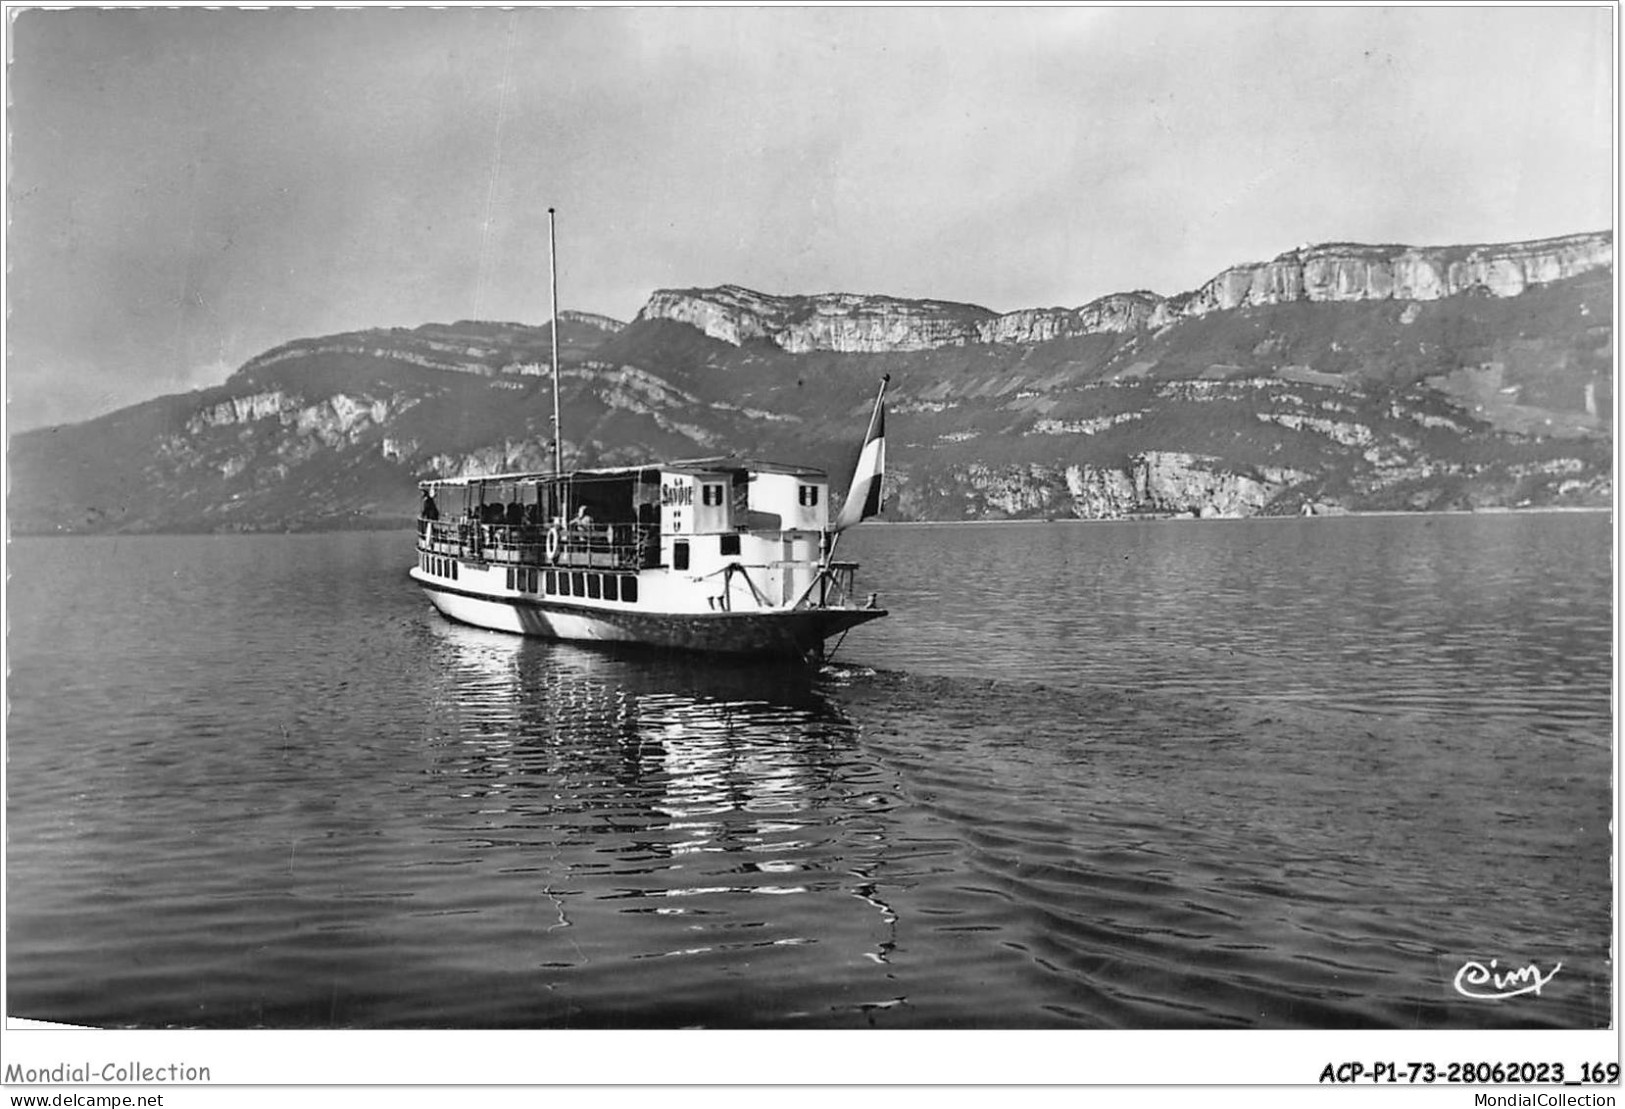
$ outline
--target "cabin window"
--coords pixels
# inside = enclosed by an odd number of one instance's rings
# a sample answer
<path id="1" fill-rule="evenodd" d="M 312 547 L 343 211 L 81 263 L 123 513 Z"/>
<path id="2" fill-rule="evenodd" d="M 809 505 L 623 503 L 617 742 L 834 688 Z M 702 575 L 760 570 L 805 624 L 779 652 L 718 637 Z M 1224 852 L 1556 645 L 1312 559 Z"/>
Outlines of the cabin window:
<path id="1" fill-rule="evenodd" d="M 638 599 L 638 578 L 634 576 L 626 576 L 621 579 L 621 601 L 634 604 Z"/>
<path id="2" fill-rule="evenodd" d="M 567 596 L 572 595 L 571 586 L 571 575 L 567 572 L 561 572 L 558 576 L 558 591 L 560 595 Z"/>
<path id="3" fill-rule="evenodd" d="M 618 577 L 615 575 L 606 575 L 603 580 L 603 599 L 612 601 L 618 600 Z"/>
<path id="4" fill-rule="evenodd" d="M 506 587 L 510 590 L 515 589 L 515 571 L 513 567 L 506 568 Z"/>
<path id="5" fill-rule="evenodd" d="M 457 580 L 458 576 L 458 565 L 457 561 L 453 560 L 450 562 L 451 576 L 453 580 Z"/>
<path id="6" fill-rule="evenodd" d="M 586 586 L 587 584 L 587 596 L 592 599 L 601 599 L 602 595 L 601 582 L 601 575 L 595 574 L 587 575 Z"/>
<path id="7" fill-rule="evenodd" d="M 571 582 L 573 595 L 577 597 L 584 597 L 586 593 L 585 579 L 586 575 L 580 571 L 571 573 Z"/>
<path id="8" fill-rule="evenodd" d="M 724 556 L 739 556 L 741 547 L 740 538 L 736 533 L 720 536 L 719 549 L 720 554 Z"/>
<path id="9" fill-rule="evenodd" d="M 688 569 L 690 564 L 689 553 L 689 546 L 687 541 L 676 541 L 673 545 L 673 568 L 680 571 Z"/>
<path id="10" fill-rule="evenodd" d="M 801 505 L 814 508 L 818 503 L 819 487 L 811 485 L 800 485 L 799 490 L 799 500 Z"/>
<path id="11" fill-rule="evenodd" d="M 545 572 L 545 592 L 549 594 L 556 594 L 558 590 L 557 575 L 555 571 L 550 570 Z"/>
<path id="12" fill-rule="evenodd" d="M 527 572 L 527 591 L 533 593 L 539 592 L 539 580 L 540 576 L 537 570 L 532 569 Z"/>
<path id="13" fill-rule="evenodd" d="M 702 488 L 702 503 L 707 506 L 719 506 L 723 504 L 724 486 L 712 484 L 704 484 Z"/>

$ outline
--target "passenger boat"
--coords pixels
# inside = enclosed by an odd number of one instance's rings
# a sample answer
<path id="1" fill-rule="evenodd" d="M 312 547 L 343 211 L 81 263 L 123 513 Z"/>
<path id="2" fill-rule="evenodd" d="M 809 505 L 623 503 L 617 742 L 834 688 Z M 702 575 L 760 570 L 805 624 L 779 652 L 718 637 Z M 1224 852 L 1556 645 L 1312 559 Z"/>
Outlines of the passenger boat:
<path id="1" fill-rule="evenodd" d="M 879 511 L 884 467 L 885 385 L 882 381 L 849 495 L 832 527 L 828 475 L 818 468 L 718 457 L 563 472 L 559 437 L 555 436 L 555 470 L 420 481 L 422 505 L 417 526 L 417 564 L 409 573 L 445 617 L 478 627 L 569 640 L 593 640 L 697 651 L 821 658 L 828 639 L 885 615 L 872 592 L 860 604 L 854 591 L 856 564 L 832 558 L 842 530 Z M 558 424 L 556 275 L 554 283 L 554 420 Z"/>

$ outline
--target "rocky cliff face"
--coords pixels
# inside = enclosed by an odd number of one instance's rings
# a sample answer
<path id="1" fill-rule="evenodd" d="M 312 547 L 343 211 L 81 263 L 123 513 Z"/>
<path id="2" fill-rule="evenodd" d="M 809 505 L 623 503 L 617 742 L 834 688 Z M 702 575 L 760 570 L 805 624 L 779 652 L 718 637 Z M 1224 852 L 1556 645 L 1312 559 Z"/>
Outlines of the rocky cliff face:
<path id="1" fill-rule="evenodd" d="M 1122 334 L 1147 328 L 1164 301 L 1153 293 L 1141 292 L 1112 294 L 1075 309 L 1026 309 L 1003 314 L 984 321 L 966 341 L 995 344 L 1030 344 L 1088 334 Z"/>
<path id="2" fill-rule="evenodd" d="M 1113 294 L 1079 308 L 1024 309 L 1000 315 L 975 305 L 844 294 L 783 298 L 736 287 L 656 291 L 637 318 L 685 323 L 734 346 L 764 339 L 791 353 L 826 351 L 845 353 L 909 352 L 972 344 L 1031 344 L 1075 336 L 1154 329 L 1218 311 L 1294 302 L 1431 301 L 1475 290 L 1498 297 L 1516 296 L 1531 287 L 1613 266 L 1612 233 L 1600 232 L 1530 242 L 1462 247 L 1426 247 L 1331 244 L 1300 247 L 1269 262 L 1232 266 L 1192 292 L 1165 299 L 1147 291 Z"/>
<path id="3" fill-rule="evenodd" d="M 186 421 L 181 434 L 173 438 L 178 443 L 186 442 L 209 430 L 273 419 L 301 435 L 310 435 L 329 446 L 355 442 L 360 434 L 375 425 L 383 425 L 417 403 L 416 398 L 398 394 L 392 397 L 353 396 L 345 393 L 337 393 L 309 405 L 300 397 L 274 390 L 234 397 L 203 408 Z"/>
<path id="4" fill-rule="evenodd" d="M 1148 326 L 1163 302 L 1152 293 L 1140 292 L 1109 295 L 1080 308 L 1033 308 L 998 314 L 974 305 L 847 294 L 824 294 L 808 297 L 777 297 L 734 286 L 713 289 L 656 291 L 637 320 L 664 320 L 691 325 L 712 338 L 738 346 L 763 339 L 792 354 L 826 351 L 841 353 L 911 352 L 973 344 L 1031 344 L 1079 335 L 1133 331 Z"/>
<path id="5" fill-rule="evenodd" d="M 1388 247 L 1335 244 L 1301 247 L 1266 263 L 1236 266 L 1226 270 L 1191 294 L 1169 301 L 1153 320 L 1153 326 L 1215 311 L 1296 301 L 1335 302 L 1374 300 L 1429 301 L 1473 291 L 1500 297 L 1518 296 L 1528 288 L 1612 266 L 1612 233 L 1594 233 L 1523 243 L 1444 248 Z"/>
<path id="6" fill-rule="evenodd" d="M 1238 473 L 1221 458 L 1174 451 L 1147 451 L 1131 456 L 1118 465 L 1039 463 L 994 466 L 978 463 L 954 467 L 934 480 L 948 483 L 973 518 L 1018 518 L 1040 516 L 1048 518 L 1113 519 L 1135 516 L 1245 517 L 1259 514 L 1284 490 L 1310 475 L 1283 469 Z M 900 515 L 929 518 L 934 510 L 905 472 L 895 484 L 896 509 Z"/>
<path id="7" fill-rule="evenodd" d="M 923 350 L 975 341 L 981 327 L 995 315 L 984 308 L 947 302 L 845 294 L 823 294 L 801 297 L 776 297 L 731 285 L 709 290 L 659 290 L 640 313 L 637 320 L 665 320 L 692 325 L 711 337 L 738 346 L 754 340 L 768 340 L 789 353 L 806 353 L 819 350 L 853 353 Z"/>

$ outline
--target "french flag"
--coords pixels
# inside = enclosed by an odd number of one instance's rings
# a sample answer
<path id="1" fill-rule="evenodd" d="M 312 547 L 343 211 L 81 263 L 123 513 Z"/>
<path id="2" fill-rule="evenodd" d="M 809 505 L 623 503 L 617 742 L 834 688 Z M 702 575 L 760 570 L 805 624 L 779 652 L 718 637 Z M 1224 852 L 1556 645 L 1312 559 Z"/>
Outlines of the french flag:
<path id="1" fill-rule="evenodd" d="M 885 466 L 884 398 L 890 375 L 885 375 L 880 386 L 866 436 L 847 496 L 838 517 L 834 531 L 839 532 L 879 513 L 882 505 L 882 490 Z"/>

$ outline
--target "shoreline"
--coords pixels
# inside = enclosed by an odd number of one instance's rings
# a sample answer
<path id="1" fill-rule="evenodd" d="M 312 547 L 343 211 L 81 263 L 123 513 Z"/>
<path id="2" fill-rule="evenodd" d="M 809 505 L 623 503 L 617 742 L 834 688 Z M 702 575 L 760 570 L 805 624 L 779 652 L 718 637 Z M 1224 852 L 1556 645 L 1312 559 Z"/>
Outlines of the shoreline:
<path id="1" fill-rule="evenodd" d="M 1171 523 L 1229 523 L 1251 521 L 1331 520 L 1357 518 L 1408 518 L 1510 516 L 1561 514 L 1613 513 L 1613 506 L 1541 506 L 1521 508 L 1495 508 L 1476 510 L 1411 511 L 1394 509 L 1386 510 L 1347 511 L 1306 516 L 1296 514 L 1200 517 L 1185 515 L 1138 515 L 1117 517 L 1085 518 L 1076 517 L 987 519 L 981 520 L 936 520 L 896 521 L 871 518 L 864 524 L 891 527 L 918 527 L 1074 524 Z"/>
<path id="2" fill-rule="evenodd" d="M 1184 515 L 1143 515 L 1103 518 L 1053 517 L 968 520 L 886 520 L 872 517 L 864 521 L 865 527 L 916 528 L 1165 523 L 1233 523 L 1253 521 L 1287 521 L 1389 518 L 1504 517 L 1542 515 L 1614 513 L 1613 506 L 1540 506 L 1536 507 L 1427 511 L 1387 510 L 1350 511 L 1310 516 L 1294 515 L 1263 515 L 1216 517 L 1200 517 Z M 414 530 L 414 523 L 380 522 L 370 525 L 322 528 L 194 530 L 108 531 L 12 531 L 10 539 L 99 538 L 131 539 L 149 536 L 191 536 L 198 537 L 314 535 L 388 533 Z"/>

